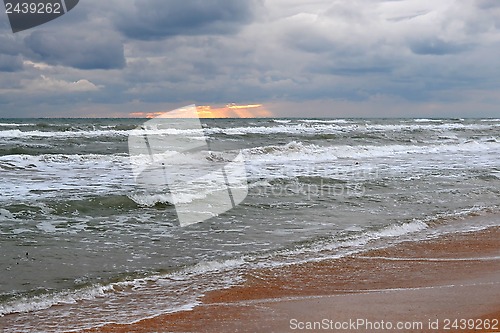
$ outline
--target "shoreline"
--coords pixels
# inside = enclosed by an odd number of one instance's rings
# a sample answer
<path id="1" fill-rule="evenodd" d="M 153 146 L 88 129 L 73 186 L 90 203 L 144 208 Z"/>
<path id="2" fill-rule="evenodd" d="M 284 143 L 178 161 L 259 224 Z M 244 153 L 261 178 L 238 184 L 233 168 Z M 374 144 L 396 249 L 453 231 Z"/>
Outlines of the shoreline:
<path id="1" fill-rule="evenodd" d="M 208 293 L 201 300 L 202 304 L 189 311 L 167 314 L 139 321 L 133 324 L 109 324 L 102 327 L 80 331 L 85 333 L 104 332 L 244 332 L 263 331 L 267 332 L 324 331 L 363 332 L 373 330 L 386 331 L 390 328 L 379 325 L 393 325 L 391 331 L 402 332 L 489 332 L 500 331 L 500 322 L 496 329 L 486 329 L 487 323 L 500 319 L 500 227 L 492 227 L 486 230 L 445 235 L 434 239 L 418 241 L 407 241 L 387 248 L 374 250 L 343 258 L 299 264 L 269 269 L 256 269 L 245 272 L 246 281 L 241 285 Z M 352 326 L 352 321 L 362 320 L 373 326 Z M 395 327 L 399 322 L 406 325 L 415 324 L 409 329 L 399 329 Z M 345 329 L 338 325 L 350 323 Z M 470 330 L 471 326 L 482 329 Z"/>

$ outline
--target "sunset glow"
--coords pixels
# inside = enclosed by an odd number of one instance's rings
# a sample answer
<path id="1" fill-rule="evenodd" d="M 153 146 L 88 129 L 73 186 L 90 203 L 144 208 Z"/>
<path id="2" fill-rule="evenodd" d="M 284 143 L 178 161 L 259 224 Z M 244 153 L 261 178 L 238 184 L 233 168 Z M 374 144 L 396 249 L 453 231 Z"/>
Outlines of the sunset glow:
<path id="1" fill-rule="evenodd" d="M 257 104 L 239 105 L 234 103 L 230 103 L 222 107 L 212 106 L 207 105 L 203 106 L 196 106 L 197 116 L 200 118 L 254 118 L 271 117 L 272 113 L 266 109 L 262 104 Z M 158 117 L 171 118 L 186 117 L 185 113 L 180 117 L 180 111 L 162 112 L 136 112 L 130 113 L 130 117 L 147 118 L 153 118 Z M 197 117 L 193 113 L 192 117 Z"/>

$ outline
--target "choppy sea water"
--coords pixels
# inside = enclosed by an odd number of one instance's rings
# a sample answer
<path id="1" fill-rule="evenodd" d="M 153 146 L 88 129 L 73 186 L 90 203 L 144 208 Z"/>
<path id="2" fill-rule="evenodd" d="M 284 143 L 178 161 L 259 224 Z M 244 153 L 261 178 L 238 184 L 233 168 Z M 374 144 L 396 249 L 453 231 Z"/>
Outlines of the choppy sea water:
<path id="1" fill-rule="evenodd" d="M 190 140 L 208 139 L 212 158 L 229 164 L 236 151 L 244 156 L 249 192 L 245 200 L 235 208 L 201 223 L 180 228 L 174 206 L 168 202 L 168 196 L 152 195 L 138 191 L 127 139 L 145 119 L 0 119 L 0 327 L 6 332 L 62 331 L 99 325 L 110 322 L 130 322 L 162 313 L 178 311 L 195 306 L 200 296 L 210 290 L 227 287 L 241 281 L 240 271 L 250 267 L 268 267 L 335 256 L 339 257 L 403 239 L 426 238 L 440 233 L 479 229 L 500 224 L 498 220 L 479 216 L 465 223 L 459 218 L 500 210 L 500 119 L 228 119 L 202 120 L 203 130 L 170 132 L 165 135 L 181 135 Z M 195 189 L 186 201 L 204 196 L 203 188 Z"/>

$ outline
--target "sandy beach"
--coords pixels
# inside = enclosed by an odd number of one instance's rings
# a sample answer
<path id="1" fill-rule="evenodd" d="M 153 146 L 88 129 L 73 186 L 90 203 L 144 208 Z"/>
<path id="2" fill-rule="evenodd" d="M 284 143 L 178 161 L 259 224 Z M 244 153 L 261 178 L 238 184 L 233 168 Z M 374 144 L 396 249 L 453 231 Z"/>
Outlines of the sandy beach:
<path id="1" fill-rule="evenodd" d="M 84 332 L 258 332 L 331 331 L 354 332 L 385 331 L 414 332 L 500 332 L 500 227 L 480 231 L 449 235 L 418 242 L 406 242 L 384 249 L 374 250 L 345 258 L 282 267 L 271 269 L 248 271 L 245 284 L 225 290 L 213 291 L 202 298 L 202 304 L 191 311 L 169 314 L 145 320 L 129 325 L 112 324 Z"/>

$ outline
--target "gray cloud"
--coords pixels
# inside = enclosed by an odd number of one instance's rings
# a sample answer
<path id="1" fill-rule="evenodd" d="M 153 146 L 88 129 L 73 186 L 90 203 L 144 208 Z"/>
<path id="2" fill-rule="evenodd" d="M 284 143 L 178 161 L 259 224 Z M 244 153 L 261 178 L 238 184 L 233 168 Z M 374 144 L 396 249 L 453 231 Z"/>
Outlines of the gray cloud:
<path id="1" fill-rule="evenodd" d="M 422 55 L 439 55 L 454 54 L 458 53 L 463 52 L 471 48 L 471 45 L 452 43 L 441 40 L 438 38 L 429 38 L 431 39 L 419 40 L 411 43 L 410 48 L 415 54 Z"/>
<path id="2" fill-rule="evenodd" d="M 10 55 L 0 54 L 0 72 L 13 72 L 22 69 L 22 61 L 20 56 L 14 56 Z"/>
<path id="3" fill-rule="evenodd" d="M 9 30 L 8 32 L 0 30 L 0 54 L 11 55 L 18 55 L 23 52 L 24 48 L 24 46 L 22 40 L 16 36 L 13 36 L 11 32 Z"/>
<path id="4" fill-rule="evenodd" d="M 99 30 L 81 31 L 75 31 L 69 32 L 65 30 L 51 31 L 40 30 L 32 32 L 25 40 L 26 45 L 33 53 L 36 59 L 53 65 L 58 65 L 74 67 L 80 69 L 116 69 L 125 67 L 124 49 L 121 39 L 112 34 L 102 34 Z"/>
<path id="5" fill-rule="evenodd" d="M 261 1 L 257 0 L 234 1 L 220 0 L 188 0 L 184 1 L 172 0 L 135 0 L 134 6 L 125 8 L 128 10 L 118 10 L 119 15 L 115 15 L 115 24 L 122 33 L 129 38 L 141 40 L 156 40 L 177 35 L 226 34 L 236 32 L 244 24 L 250 22 L 253 16 L 254 8 Z"/>
<path id="6" fill-rule="evenodd" d="M 481 96 L 487 95 L 489 104 L 499 90 L 500 61 L 496 58 L 500 50 L 500 9 L 495 0 L 457 1 L 410 0 L 392 1 L 358 0 L 354 1 L 318 0 L 311 2 L 300 0 L 245 1 L 217 0 L 206 1 L 148 0 L 87 0 L 60 19 L 22 34 L 0 33 L 0 98 L 1 102 L 31 110 L 30 105 L 45 103 L 54 107 L 52 115 L 77 105 L 86 111 L 99 104 L 99 110 L 133 110 L 133 105 L 147 104 L 150 109 L 155 105 L 191 103 L 208 103 L 284 101 L 298 103 L 319 100 L 344 100 L 366 106 L 383 96 L 384 103 L 403 105 L 429 103 L 451 104 L 477 97 L 476 105 L 480 105 Z M 24 92 L 23 104 L 11 98 L 12 91 Z M 57 95 L 45 86 L 66 87 L 66 93 Z"/>
<path id="7" fill-rule="evenodd" d="M 15 36 L 11 33 L 10 28 L 5 27 L 0 29 L 0 72 L 13 72 L 22 70 L 22 54 L 26 52 L 26 49 L 23 42 L 21 38 Z"/>

